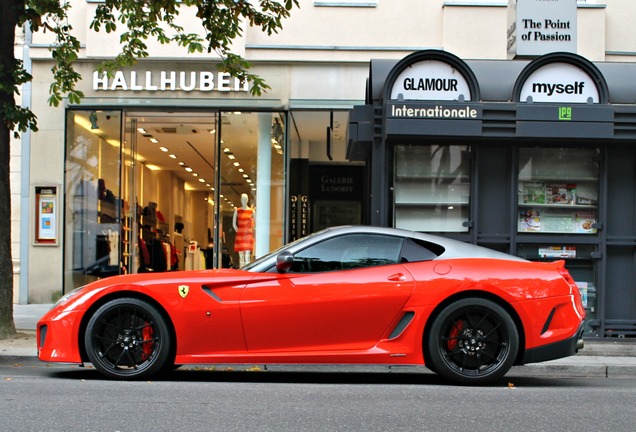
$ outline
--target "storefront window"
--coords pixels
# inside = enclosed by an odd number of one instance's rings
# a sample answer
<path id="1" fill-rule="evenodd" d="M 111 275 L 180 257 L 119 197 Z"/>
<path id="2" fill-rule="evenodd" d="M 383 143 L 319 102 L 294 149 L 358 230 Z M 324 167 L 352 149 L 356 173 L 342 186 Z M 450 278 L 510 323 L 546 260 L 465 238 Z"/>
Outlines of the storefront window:
<path id="1" fill-rule="evenodd" d="M 257 258 L 283 245 L 284 239 L 283 229 L 284 225 L 284 162 L 285 116 L 281 113 L 223 112 L 221 116 L 221 134 L 219 207 L 221 224 L 221 246 L 222 252 L 233 267 L 242 267 Z"/>
<path id="2" fill-rule="evenodd" d="M 567 148 L 521 148 L 519 152 L 518 213 L 518 232 L 527 233 L 595 234 L 597 221 L 599 169 L 597 153 L 597 149 Z"/>
<path id="3" fill-rule="evenodd" d="M 120 167 L 121 113 L 117 111 L 98 111 L 69 111 L 67 115 L 67 129 L 65 194 L 66 202 L 64 211 L 65 235 L 65 292 L 98 278 L 120 274 L 120 220 L 122 208 L 120 197 Z"/>
<path id="4" fill-rule="evenodd" d="M 469 147 L 464 145 L 396 145 L 395 150 L 394 206 L 394 227 L 423 232 L 468 232 L 470 192 L 470 174 Z"/>

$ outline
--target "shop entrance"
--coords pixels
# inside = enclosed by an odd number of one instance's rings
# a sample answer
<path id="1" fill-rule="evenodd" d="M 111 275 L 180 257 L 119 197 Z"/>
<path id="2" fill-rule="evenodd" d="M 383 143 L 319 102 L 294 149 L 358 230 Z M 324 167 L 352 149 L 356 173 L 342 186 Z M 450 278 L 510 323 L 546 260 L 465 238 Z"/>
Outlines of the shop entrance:
<path id="1" fill-rule="evenodd" d="M 210 112 L 153 112 L 89 110 L 85 111 L 74 110 L 67 113 L 65 237 L 65 292 L 92 280 L 116 274 L 241 266 L 283 244 L 285 177 L 284 151 L 286 116 L 281 112 L 214 111 Z"/>

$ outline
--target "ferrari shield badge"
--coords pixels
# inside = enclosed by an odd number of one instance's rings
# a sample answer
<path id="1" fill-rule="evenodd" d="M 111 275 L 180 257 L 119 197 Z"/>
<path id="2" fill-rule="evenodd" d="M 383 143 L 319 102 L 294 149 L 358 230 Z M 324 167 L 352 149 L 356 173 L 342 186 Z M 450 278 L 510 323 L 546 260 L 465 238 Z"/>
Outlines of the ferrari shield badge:
<path id="1" fill-rule="evenodd" d="M 179 285 L 178 288 L 179 295 L 183 298 L 185 298 L 188 294 L 189 290 L 189 286 L 185 285 Z"/>

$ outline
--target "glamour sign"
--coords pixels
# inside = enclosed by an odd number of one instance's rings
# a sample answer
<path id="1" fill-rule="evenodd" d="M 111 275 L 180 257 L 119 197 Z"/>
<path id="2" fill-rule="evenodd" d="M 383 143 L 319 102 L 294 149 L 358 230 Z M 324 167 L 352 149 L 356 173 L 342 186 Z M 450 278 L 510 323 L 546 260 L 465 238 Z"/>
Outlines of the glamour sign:
<path id="1" fill-rule="evenodd" d="M 461 95 L 466 101 L 471 100 L 471 96 L 468 84 L 465 78 L 455 69 L 448 63 L 436 60 L 425 60 L 413 64 L 400 73 L 394 82 L 390 96 L 391 100 L 459 100 Z"/>
<path id="2" fill-rule="evenodd" d="M 242 83 L 237 79 L 231 77 L 229 73 L 223 72 L 201 71 L 149 71 L 141 72 L 133 71 L 116 71 L 111 78 L 105 72 L 101 74 L 97 71 L 93 71 L 93 90 L 114 91 L 183 91 L 187 92 L 194 91 L 209 92 L 213 91 L 226 92 L 249 92 L 249 82 Z"/>

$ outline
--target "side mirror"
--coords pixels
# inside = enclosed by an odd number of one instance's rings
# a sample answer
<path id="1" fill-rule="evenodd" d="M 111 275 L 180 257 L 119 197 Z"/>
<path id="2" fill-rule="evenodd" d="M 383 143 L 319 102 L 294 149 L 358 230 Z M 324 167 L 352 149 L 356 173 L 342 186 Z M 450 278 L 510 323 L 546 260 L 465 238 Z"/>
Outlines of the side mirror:
<path id="1" fill-rule="evenodd" d="M 277 255 L 276 260 L 276 268 L 279 273 L 284 273 L 288 271 L 291 267 L 293 263 L 294 259 L 292 252 L 287 251 L 283 251 Z"/>

